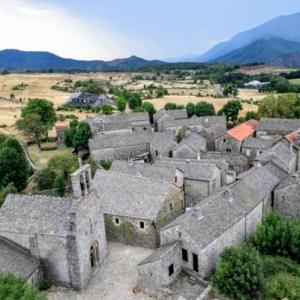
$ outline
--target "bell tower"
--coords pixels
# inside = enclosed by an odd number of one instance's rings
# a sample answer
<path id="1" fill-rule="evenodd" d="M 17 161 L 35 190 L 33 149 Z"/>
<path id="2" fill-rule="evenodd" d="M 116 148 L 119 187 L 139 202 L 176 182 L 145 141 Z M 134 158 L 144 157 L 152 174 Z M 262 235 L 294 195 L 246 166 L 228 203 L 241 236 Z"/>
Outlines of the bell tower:
<path id="1" fill-rule="evenodd" d="M 81 160 L 80 160 L 79 164 L 79 168 L 75 172 L 71 174 L 71 178 L 73 194 L 74 198 L 80 198 L 89 193 L 91 188 L 92 181 L 91 168 L 89 164 L 82 165 Z"/>

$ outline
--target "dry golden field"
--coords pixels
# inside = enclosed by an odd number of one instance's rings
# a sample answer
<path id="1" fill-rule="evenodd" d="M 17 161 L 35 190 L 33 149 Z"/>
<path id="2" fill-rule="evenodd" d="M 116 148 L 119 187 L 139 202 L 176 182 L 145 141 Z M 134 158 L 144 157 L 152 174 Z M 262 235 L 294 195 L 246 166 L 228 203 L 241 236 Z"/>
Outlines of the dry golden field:
<path id="1" fill-rule="evenodd" d="M 70 95 L 70 93 L 54 90 L 50 88 L 57 83 L 62 82 L 66 79 L 70 79 L 74 82 L 80 80 L 93 79 L 114 86 L 123 86 L 131 90 L 143 91 L 144 87 L 153 84 L 157 85 L 161 84 L 168 89 L 170 95 L 163 98 L 147 100 L 154 104 L 157 110 L 162 108 L 166 102 L 174 102 L 177 104 L 186 104 L 190 102 L 196 103 L 203 100 L 213 103 L 217 111 L 229 100 L 226 98 L 213 98 L 214 92 L 209 82 L 205 81 L 202 83 L 194 83 L 191 79 L 179 80 L 175 80 L 168 76 L 159 77 L 156 81 L 150 80 L 133 80 L 132 77 L 139 74 L 129 73 L 93 73 L 71 74 L 46 74 L 12 74 L 4 76 L 0 76 L 0 97 L 9 98 L 11 93 L 13 92 L 17 101 L 21 98 L 23 103 L 17 103 L 10 101 L 0 100 L 0 132 L 22 138 L 16 130 L 14 126 L 15 121 L 20 117 L 20 113 L 29 98 L 43 98 L 52 101 L 55 107 L 61 106 Z M 241 89 L 238 97 L 242 100 L 261 100 L 266 95 L 260 94 L 255 90 L 249 89 Z M 90 113 L 76 111 L 70 112 L 59 111 L 60 114 L 74 114 L 81 120 L 85 119 L 87 115 L 93 115 Z M 256 110 L 257 106 L 251 104 L 243 103 L 243 111 L 241 115 L 244 115 L 247 110 Z M 27 86 L 22 90 L 13 90 L 13 87 L 22 83 Z M 68 124 L 69 120 L 62 122 L 58 122 L 59 125 Z M 49 135 L 54 137 L 54 130 L 52 130 Z M 154 75 L 142 73 L 144 77 Z M 200 93 L 201 97 L 198 97 Z"/>
<path id="2" fill-rule="evenodd" d="M 290 72 L 295 70 L 297 69 L 288 68 L 280 66 L 264 65 L 259 65 L 255 66 L 243 66 L 239 69 L 234 72 L 238 73 L 242 73 L 246 74 L 253 75 L 264 73 L 268 73 L 277 74 L 281 73 Z"/>

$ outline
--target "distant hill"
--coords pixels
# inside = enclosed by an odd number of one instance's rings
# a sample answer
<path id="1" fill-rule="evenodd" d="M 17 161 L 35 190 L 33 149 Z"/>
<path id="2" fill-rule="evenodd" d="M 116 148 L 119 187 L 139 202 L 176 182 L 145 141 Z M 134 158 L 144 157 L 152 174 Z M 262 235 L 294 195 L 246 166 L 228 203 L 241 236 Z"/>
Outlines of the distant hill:
<path id="1" fill-rule="evenodd" d="M 85 71 L 94 70 L 127 70 L 145 67 L 151 65 L 163 64 L 164 62 L 156 60 L 150 61 L 134 56 L 127 58 L 109 61 L 95 60 L 90 61 L 70 59 L 63 58 L 49 52 L 35 51 L 23 51 L 12 49 L 8 49 L 0 51 L 0 69 L 17 70 L 29 70 L 40 71 L 52 69 L 57 71 L 68 70 L 81 70 Z"/>
<path id="2" fill-rule="evenodd" d="M 300 43 L 300 12 L 292 15 L 280 16 L 269 21 L 259 26 L 244 32 L 238 34 L 228 41 L 218 44 L 199 57 L 197 61 L 204 61 L 202 62 L 211 61 L 223 57 L 236 50 L 252 44 L 257 41 L 267 39 L 277 38 L 285 40 L 292 41 Z"/>
<path id="3" fill-rule="evenodd" d="M 258 40 L 248 45 L 233 51 L 225 55 L 211 60 L 211 61 L 226 62 L 230 62 L 240 64 L 244 64 L 254 62 L 264 62 L 264 63 L 280 65 L 288 67 L 300 67 L 300 43 L 292 41 L 288 41 L 283 39 L 277 38 L 272 38 L 270 39 L 264 39 Z"/>

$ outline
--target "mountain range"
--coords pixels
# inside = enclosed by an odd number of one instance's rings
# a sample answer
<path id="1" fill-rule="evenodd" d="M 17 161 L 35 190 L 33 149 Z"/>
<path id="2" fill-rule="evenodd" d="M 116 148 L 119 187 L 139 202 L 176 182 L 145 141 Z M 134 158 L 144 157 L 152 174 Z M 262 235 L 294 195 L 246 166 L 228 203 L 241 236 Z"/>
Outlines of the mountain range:
<path id="1" fill-rule="evenodd" d="M 237 34 L 227 41 L 216 45 L 200 56 L 194 55 L 171 58 L 165 60 L 169 62 L 228 62 L 242 64 L 254 62 L 260 62 L 291 67 L 300 67 L 300 12 L 295 14 L 280 16 L 252 29 Z M 67 70 L 98 71 L 103 71 L 118 70 L 123 71 L 136 69 L 146 67 L 150 65 L 164 64 L 165 62 L 158 60 L 147 60 L 134 56 L 128 58 L 112 60 L 113 61 L 94 60 L 88 61 L 63 58 L 54 54 L 48 52 L 34 51 L 24 51 L 10 49 L 0 51 L 0 69 L 19 70 L 27 70 L 40 71 L 52 69 L 56 71 Z"/>
<path id="2" fill-rule="evenodd" d="M 0 51 L 0 69 L 17 70 L 27 70 L 40 71 L 52 69 L 57 71 L 68 70 L 100 71 L 119 70 L 128 70 L 145 67 L 145 66 L 159 64 L 163 64 L 163 61 L 153 60 L 150 61 L 134 56 L 127 58 L 121 59 L 117 59 L 110 61 L 94 60 L 88 61 L 63 58 L 49 52 L 35 51 L 23 51 L 12 49 L 8 49 Z"/>

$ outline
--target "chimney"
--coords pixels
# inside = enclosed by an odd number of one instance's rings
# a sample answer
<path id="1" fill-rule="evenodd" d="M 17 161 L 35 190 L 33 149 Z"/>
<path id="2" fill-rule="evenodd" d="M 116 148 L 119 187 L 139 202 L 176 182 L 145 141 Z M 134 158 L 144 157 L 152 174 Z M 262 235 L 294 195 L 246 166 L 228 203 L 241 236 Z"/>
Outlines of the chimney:
<path id="1" fill-rule="evenodd" d="M 197 160 L 200 161 L 201 157 L 200 151 L 197 155 Z"/>
<path id="2" fill-rule="evenodd" d="M 234 200 L 232 195 L 232 191 L 230 189 L 226 189 L 224 192 L 224 200 L 230 202 L 232 202 Z"/>

